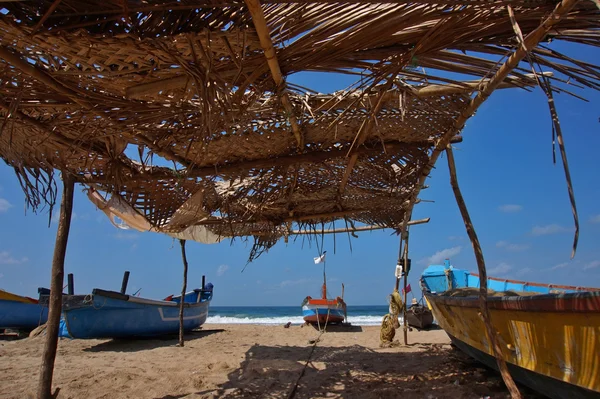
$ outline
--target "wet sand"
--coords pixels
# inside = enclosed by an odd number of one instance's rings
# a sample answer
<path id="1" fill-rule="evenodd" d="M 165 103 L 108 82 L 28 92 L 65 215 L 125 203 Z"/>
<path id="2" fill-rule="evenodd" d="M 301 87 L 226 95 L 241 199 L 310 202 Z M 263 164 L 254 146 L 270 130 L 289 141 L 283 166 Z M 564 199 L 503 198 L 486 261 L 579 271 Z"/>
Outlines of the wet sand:
<path id="1" fill-rule="evenodd" d="M 379 327 L 336 327 L 322 335 L 316 345 L 310 343 L 320 335 L 310 326 L 297 326 L 225 325 L 204 325 L 201 331 L 186 335 L 185 348 L 176 347 L 176 337 L 136 340 L 60 340 L 54 377 L 54 388 L 60 388 L 59 398 L 160 398 L 164 399 L 187 398 L 335 398 L 507 398 L 507 392 L 497 374 L 481 366 L 450 346 L 450 341 L 443 330 L 409 332 L 409 346 L 379 348 Z M 13 341 L 0 341 L 0 398 L 20 398 L 34 397 L 45 336 Z M 396 337 L 402 339 L 402 332 L 398 329 Z"/>

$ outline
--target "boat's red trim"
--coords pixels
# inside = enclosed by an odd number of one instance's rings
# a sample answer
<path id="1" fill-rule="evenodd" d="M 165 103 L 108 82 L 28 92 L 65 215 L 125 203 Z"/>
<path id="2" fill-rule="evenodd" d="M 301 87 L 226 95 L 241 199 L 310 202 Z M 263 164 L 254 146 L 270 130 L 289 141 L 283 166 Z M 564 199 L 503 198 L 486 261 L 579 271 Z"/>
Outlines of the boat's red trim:
<path id="1" fill-rule="evenodd" d="M 600 291 L 593 292 L 583 292 L 559 294 L 548 294 L 528 296 L 492 297 L 488 297 L 488 308 L 502 310 L 553 312 L 600 312 Z M 455 297 L 439 295 L 426 294 L 428 299 L 446 305 L 479 308 L 479 300 L 477 296 L 461 297 Z"/>
<path id="2" fill-rule="evenodd" d="M 488 277 L 488 280 L 492 280 L 497 281 L 509 283 L 520 284 L 536 287 L 547 287 L 551 289 L 553 288 L 567 290 L 584 291 L 588 292 L 589 291 L 600 291 L 600 288 L 582 287 L 561 285 L 551 284 L 547 284 L 530 282 L 517 280 L 505 279 L 493 277 Z M 478 273 L 469 272 L 470 276 L 479 277 Z"/>

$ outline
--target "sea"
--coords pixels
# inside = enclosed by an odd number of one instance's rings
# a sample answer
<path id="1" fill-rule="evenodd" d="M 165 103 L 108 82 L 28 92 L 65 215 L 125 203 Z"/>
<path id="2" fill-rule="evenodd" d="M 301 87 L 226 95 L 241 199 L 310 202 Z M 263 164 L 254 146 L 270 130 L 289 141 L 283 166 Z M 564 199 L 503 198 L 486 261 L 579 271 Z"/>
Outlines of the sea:
<path id="1" fill-rule="evenodd" d="M 303 324 L 302 311 L 300 306 L 266 306 L 248 307 L 238 306 L 233 307 L 227 306 L 210 306 L 209 313 L 206 323 L 227 324 L 250 324 L 273 325 L 283 325 L 289 322 L 293 324 Z M 383 316 L 389 312 L 388 304 L 381 306 L 348 306 L 347 311 L 347 321 L 353 325 L 368 326 L 381 324 Z"/>

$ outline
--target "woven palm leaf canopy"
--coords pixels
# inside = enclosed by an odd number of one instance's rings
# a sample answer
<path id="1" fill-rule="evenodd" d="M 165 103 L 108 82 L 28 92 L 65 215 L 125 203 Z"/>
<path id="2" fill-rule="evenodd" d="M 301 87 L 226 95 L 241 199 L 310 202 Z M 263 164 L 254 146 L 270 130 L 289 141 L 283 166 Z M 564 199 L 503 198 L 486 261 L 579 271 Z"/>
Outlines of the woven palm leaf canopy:
<path id="1" fill-rule="evenodd" d="M 600 11 L 595 1 L 438 1 L 340 2 L 330 1 L 186 0 L 40 0 L 0 2 L 0 156 L 15 169 L 32 207 L 55 201 L 53 171 L 58 170 L 90 188 L 88 196 L 109 214 L 122 216 L 140 230 L 152 230 L 206 242 L 224 237 L 255 236 L 255 253 L 289 234 L 293 223 L 312 228 L 337 219 L 397 229 L 409 219 L 420 191 L 439 154 L 459 135 L 466 121 L 496 88 L 531 88 L 540 84 L 552 93 L 600 87 L 600 67 L 572 59 L 552 49 L 551 41 L 560 40 L 595 46 L 600 45 Z M 324 93 L 289 83 L 287 77 L 305 71 L 354 75 L 357 83 L 342 92 Z"/>

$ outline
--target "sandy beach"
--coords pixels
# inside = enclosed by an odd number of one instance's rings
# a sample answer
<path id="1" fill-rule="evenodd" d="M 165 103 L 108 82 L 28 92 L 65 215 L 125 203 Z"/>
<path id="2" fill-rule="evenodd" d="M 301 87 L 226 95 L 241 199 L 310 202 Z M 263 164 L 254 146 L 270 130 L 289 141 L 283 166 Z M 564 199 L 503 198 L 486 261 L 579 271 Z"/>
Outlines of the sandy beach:
<path id="1" fill-rule="evenodd" d="M 54 378 L 54 388 L 60 388 L 59 398 L 160 398 L 164 399 L 187 398 L 285 398 L 289 397 L 302 398 L 506 398 L 507 393 L 498 375 L 484 368 L 450 346 L 450 341 L 443 330 L 409 332 L 409 346 L 379 348 L 379 327 L 361 326 L 330 328 L 315 345 L 311 344 L 320 334 L 311 326 L 281 326 L 212 324 L 203 326 L 202 331 L 188 334 L 185 348 L 176 347 L 176 337 L 138 340 L 60 340 Z M 44 340 L 43 336 L 13 341 L 0 341 L 0 398 L 34 397 Z M 402 338 L 400 329 L 395 338 Z"/>

